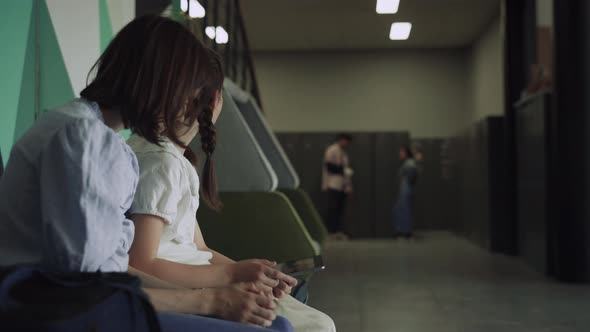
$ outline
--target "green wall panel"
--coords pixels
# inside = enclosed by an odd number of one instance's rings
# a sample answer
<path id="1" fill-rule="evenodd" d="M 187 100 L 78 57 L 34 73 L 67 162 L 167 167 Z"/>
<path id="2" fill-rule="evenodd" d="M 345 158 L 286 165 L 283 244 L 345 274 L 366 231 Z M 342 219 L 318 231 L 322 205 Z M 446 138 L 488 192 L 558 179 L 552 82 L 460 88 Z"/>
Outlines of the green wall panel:
<path id="1" fill-rule="evenodd" d="M 0 86 L 0 99 L 2 102 L 2 109 L 0 112 L 0 149 L 3 156 L 3 162 L 6 163 L 14 139 L 21 85 L 30 25 L 33 10 L 32 1 L 7 1 L 2 3 L 2 9 L 0 12 L 0 42 L 2 46 L 2 51 L 0 51 Z"/>
<path id="2" fill-rule="evenodd" d="M 122 136 L 126 141 L 131 135 L 131 131 L 129 129 L 125 129 L 125 130 L 119 132 L 120 136 Z"/>
<path id="3" fill-rule="evenodd" d="M 11 147 L 35 121 L 35 102 L 38 101 L 41 113 L 47 110 L 63 104 L 74 97 L 78 91 L 73 90 L 49 11 L 45 0 L 39 0 L 39 7 L 34 6 L 35 1 L 30 0 L 8 1 L 3 4 L 0 14 L 0 42 L 2 46 L 0 53 L 0 98 L 4 104 L 0 113 L 0 150 L 3 156 L 3 165 L 7 162 Z M 104 50 L 113 37 L 111 21 L 107 0 L 98 0 L 99 7 L 100 49 Z M 131 133 L 127 130 L 120 133 L 123 137 L 128 138 Z M 39 61 L 38 76 L 35 67 L 36 57 Z M 36 90 L 36 84 L 39 84 L 39 91 Z"/>
<path id="4" fill-rule="evenodd" d="M 110 42 L 113 36 L 111 21 L 109 13 L 108 6 L 105 0 L 99 0 L 99 10 L 100 32 L 100 41 L 101 45 L 100 46 L 101 52 L 104 51 Z"/>
<path id="5" fill-rule="evenodd" d="M 188 20 L 181 10 L 180 3 L 181 0 L 172 0 L 172 13 L 171 18 L 179 22 L 184 23 Z"/>
<path id="6" fill-rule="evenodd" d="M 40 53 L 40 111 L 43 112 L 47 110 L 63 104 L 75 96 L 58 42 L 54 28 L 45 1 L 42 1 L 39 10 L 39 31 Z"/>
<path id="7" fill-rule="evenodd" d="M 14 134 L 14 142 L 16 142 L 33 123 L 35 119 L 35 50 L 35 21 L 33 16 L 31 16 L 30 21 L 28 38 L 26 50 L 25 60 L 23 68 L 21 84 L 16 123 Z"/>

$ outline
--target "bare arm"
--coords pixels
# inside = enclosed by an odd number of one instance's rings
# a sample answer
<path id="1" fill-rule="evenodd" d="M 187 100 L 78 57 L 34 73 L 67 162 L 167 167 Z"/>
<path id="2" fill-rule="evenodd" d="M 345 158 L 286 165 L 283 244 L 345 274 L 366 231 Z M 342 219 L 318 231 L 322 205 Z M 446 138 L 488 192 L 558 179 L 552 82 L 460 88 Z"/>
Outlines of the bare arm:
<path id="1" fill-rule="evenodd" d="M 210 251 L 213 255 L 211 262 L 213 264 L 230 264 L 235 263 L 235 261 L 216 251 L 209 248 L 206 244 L 198 223 L 197 222 L 195 230 L 194 242 L 198 249 L 204 251 Z M 281 298 L 291 293 L 292 287 L 294 287 L 296 283 L 289 283 L 281 280 L 277 286 L 273 290 L 272 294 L 278 298 Z"/>
<path id="2" fill-rule="evenodd" d="M 352 182 L 352 175 L 345 171 L 344 178 L 345 176 L 344 184 L 344 188 L 346 193 L 352 193 L 353 189 Z M 350 161 L 348 155 L 345 155 L 343 159 L 344 165 L 343 165 L 345 169 L 350 169 Z"/>
<path id="3" fill-rule="evenodd" d="M 210 316 L 214 316 L 226 320 L 267 327 L 271 325 L 276 316 L 274 312 L 276 305 L 272 300 L 262 295 L 251 293 L 237 287 L 226 287 L 226 288 L 195 290 L 181 290 L 146 288 L 144 290 L 156 310 L 162 312 L 172 312 Z"/>
<path id="4" fill-rule="evenodd" d="M 220 253 L 216 251 L 209 248 L 206 249 L 202 249 L 205 250 L 210 251 L 213 255 L 212 259 L 210 260 L 211 264 L 219 265 L 220 264 L 231 264 L 237 262 Z"/>
<path id="5" fill-rule="evenodd" d="M 155 309 L 161 312 L 172 312 L 202 315 L 208 315 L 212 314 L 211 306 L 212 304 L 212 298 L 209 291 L 180 289 L 176 290 L 169 289 L 151 288 L 148 287 L 143 289 L 148 296 Z"/>
<path id="6" fill-rule="evenodd" d="M 142 286 L 147 288 L 164 289 L 186 289 L 182 287 L 165 281 L 148 274 L 136 269 L 129 265 L 128 269 L 128 273 L 139 278 L 142 282 Z"/>
<path id="7" fill-rule="evenodd" d="M 130 257 L 130 265 L 139 270 L 168 282 L 189 288 L 207 288 L 227 286 L 232 283 L 231 277 L 228 270 L 223 266 L 207 265 L 203 266 L 183 264 L 157 258 L 157 252 L 162 232 L 165 224 L 161 218 L 151 215 L 137 214 L 132 216 L 135 226 L 135 237 L 129 253 Z"/>
<path id="8" fill-rule="evenodd" d="M 156 216 L 144 214 L 136 214 L 131 217 L 135 224 L 135 238 L 129 253 L 130 257 L 130 265 L 146 273 L 171 283 L 190 288 L 208 288 L 221 287 L 241 282 L 253 282 L 259 290 L 271 291 L 282 279 L 289 283 L 296 283 L 296 280 L 271 268 L 275 264 L 265 260 L 252 260 L 235 263 L 204 265 L 189 265 L 158 258 L 157 252 L 164 224 L 163 220 Z"/>
<path id="9" fill-rule="evenodd" d="M 259 295 L 244 295 L 246 287 L 230 287 L 214 289 L 203 289 L 195 290 L 180 287 L 161 280 L 130 267 L 128 273 L 141 279 L 146 293 L 155 309 L 160 312 L 172 312 L 211 316 L 215 316 L 223 319 L 263 326 L 270 326 L 275 317 L 274 312 L 274 303 Z"/>
<path id="10" fill-rule="evenodd" d="M 324 157 L 322 165 L 322 191 L 327 191 L 328 189 L 328 173 L 326 163 L 331 162 L 332 156 L 329 152 L 330 152 L 328 148 L 324 153 Z"/>

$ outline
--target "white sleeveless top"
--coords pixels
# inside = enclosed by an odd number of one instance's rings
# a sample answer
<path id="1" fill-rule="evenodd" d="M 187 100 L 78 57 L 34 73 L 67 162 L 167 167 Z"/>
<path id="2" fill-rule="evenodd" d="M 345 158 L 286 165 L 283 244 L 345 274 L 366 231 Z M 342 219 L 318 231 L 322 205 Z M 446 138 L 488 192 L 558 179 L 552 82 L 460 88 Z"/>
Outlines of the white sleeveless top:
<path id="1" fill-rule="evenodd" d="M 199 180 L 197 172 L 191 163 L 187 160 L 170 140 L 164 139 L 160 146 L 149 142 L 140 136 L 133 135 L 129 138 L 128 143 L 136 154 L 139 165 L 139 180 L 135 196 L 130 210 L 130 214 L 146 214 L 158 216 L 166 223 L 160 241 L 158 252 L 158 258 L 186 264 L 199 265 L 208 265 L 213 253 L 198 250 L 194 242 L 196 219 L 196 214 L 199 204 Z"/>

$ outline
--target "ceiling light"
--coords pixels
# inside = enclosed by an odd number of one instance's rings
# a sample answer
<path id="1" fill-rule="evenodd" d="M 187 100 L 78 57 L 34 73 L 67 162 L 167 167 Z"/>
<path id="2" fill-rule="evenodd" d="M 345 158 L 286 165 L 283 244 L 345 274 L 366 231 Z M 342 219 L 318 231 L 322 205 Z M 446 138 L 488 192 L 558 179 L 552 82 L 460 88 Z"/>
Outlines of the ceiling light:
<path id="1" fill-rule="evenodd" d="M 192 18 L 201 18 L 205 17 L 205 8 L 196 0 L 189 0 L 189 16 Z"/>
<path id="2" fill-rule="evenodd" d="M 221 44 L 227 44 L 229 40 L 229 36 L 226 30 L 222 27 L 218 26 L 219 27 L 216 27 L 215 35 L 215 39 L 216 43 Z"/>
<path id="3" fill-rule="evenodd" d="M 400 0 L 377 0 L 376 12 L 379 14 L 394 14 L 398 12 Z"/>
<path id="4" fill-rule="evenodd" d="M 211 39 L 215 39 L 216 33 L 216 29 L 212 26 L 207 26 L 205 30 L 206 35 Z"/>
<path id="5" fill-rule="evenodd" d="M 190 0 L 180 0 L 180 8 L 182 12 L 187 12 L 188 10 L 188 1 Z"/>
<path id="6" fill-rule="evenodd" d="M 412 24 L 407 22 L 398 22 L 392 24 L 390 33 L 389 38 L 392 40 L 406 40 L 409 38 L 412 27 Z"/>
<path id="7" fill-rule="evenodd" d="M 223 27 L 219 26 L 217 27 L 209 26 L 205 28 L 205 33 L 210 39 L 214 40 L 218 44 L 227 44 L 229 40 L 229 35 L 225 29 Z"/>

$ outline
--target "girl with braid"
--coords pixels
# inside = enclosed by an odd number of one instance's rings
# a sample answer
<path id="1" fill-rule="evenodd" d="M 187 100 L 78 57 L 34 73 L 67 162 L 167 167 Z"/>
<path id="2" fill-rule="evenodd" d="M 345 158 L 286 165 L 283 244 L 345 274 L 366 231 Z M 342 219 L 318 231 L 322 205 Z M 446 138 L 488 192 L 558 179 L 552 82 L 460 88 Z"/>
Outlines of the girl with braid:
<path id="1" fill-rule="evenodd" d="M 254 294 L 263 295 L 277 305 L 276 313 L 288 319 L 296 331 L 307 331 L 330 332 L 335 330 L 333 321 L 326 315 L 293 299 L 289 294 L 297 280 L 274 269 L 275 262 L 259 259 L 236 262 L 207 247 L 203 235 L 195 218 L 201 194 L 205 203 L 214 209 L 219 209 L 221 205 L 216 192 L 216 181 L 212 156 L 216 146 L 216 132 L 214 124 L 221 112 L 223 100 L 221 91 L 224 77 L 218 55 L 207 49 L 208 61 L 198 68 L 198 80 L 195 84 L 195 94 L 190 101 L 185 102 L 179 117 L 165 120 L 174 122 L 174 130 L 163 130 L 157 138 L 144 137 L 141 132 L 135 132 L 127 141 L 138 158 L 140 173 L 136 194 L 129 213 L 135 225 L 135 237 L 129 253 L 131 266 L 166 281 L 189 288 L 211 288 L 231 286 L 240 288 Z M 199 133 L 201 148 L 206 157 L 200 179 L 196 169 L 196 154 L 187 146 Z M 264 326 L 270 325 L 271 319 L 252 322 Z"/>
<path id="2" fill-rule="evenodd" d="M 14 145 L 0 185 L 0 267 L 12 266 L 41 267 L 42 271 L 69 273 L 56 275 L 57 282 L 43 283 L 28 279 L 23 284 L 35 284 L 34 289 L 44 294 L 53 293 L 57 286 L 74 290 L 75 285 L 64 285 L 72 272 L 110 272 L 134 274 L 141 278 L 143 289 L 159 314 L 158 319 L 163 331 L 263 332 L 262 325 L 284 332 L 293 331 L 288 322 L 275 314 L 276 304 L 264 294 L 256 294 L 235 284 L 245 282 L 265 291 L 288 292 L 295 280 L 272 269 L 272 263 L 264 261 L 241 262 L 201 273 L 181 265 L 162 260 L 147 264 L 136 255 L 137 249 L 146 250 L 146 255 L 153 254 L 145 239 L 157 232 L 154 249 L 160 244 L 159 256 L 178 261 L 183 248 L 192 252 L 196 262 L 206 260 L 212 254 L 189 245 L 195 224 L 181 222 L 194 207 L 198 188 L 194 171 L 182 156 L 185 145 L 198 129 L 194 124 L 199 122 L 205 149 L 210 157 L 216 142 L 212 124 L 221 106 L 219 94 L 224 75 L 216 69 L 217 59 L 183 24 L 162 17 L 145 15 L 130 22 L 114 38 L 91 70 L 87 87 L 80 93 L 81 97 L 44 113 Z M 185 287 L 162 281 L 129 266 L 129 250 L 134 238 L 134 224 L 127 213 L 133 202 L 140 174 L 142 186 L 134 210 L 157 216 L 156 222 L 137 220 L 139 240 L 135 243 L 133 264 L 147 271 L 153 271 L 169 280 L 186 281 L 189 275 L 199 282 L 183 283 Z M 212 165 L 207 161 L 203 190 L 206 199 L 215 204 L 214 178 L 211 172 Z M 136 134 L 133 141 L 140 154 L 141 174 L 136 156 L 118 132 L 127 128 Z M 57 296 L 54 305 L 61 311 L 72 304 L 65 296 Z M 166 188 L 146 188 L 146 177 L 153 177 Z M 83 306 L 81 314 L 93 316 Z M 59 321 L 59 325 L 68 328 L 71 324 Z M 26 311 L 29 306 L 13 306 Z M 54 323 L 58 317 L 47 316 Z M 132 312 L 136 308 L 130 301 Z M 196 288 L 226 286 L 204 289 Z"/>

